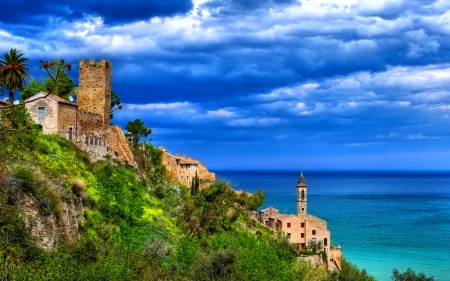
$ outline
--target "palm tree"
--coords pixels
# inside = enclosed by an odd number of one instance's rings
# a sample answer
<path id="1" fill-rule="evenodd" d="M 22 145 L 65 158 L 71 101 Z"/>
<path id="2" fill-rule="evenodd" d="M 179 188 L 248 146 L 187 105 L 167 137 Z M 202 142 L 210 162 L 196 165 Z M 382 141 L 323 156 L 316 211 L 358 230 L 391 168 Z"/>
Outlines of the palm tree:
<path id="1" fill-rule="evenodd" d="M 0 56 L 0 75 L 1 79 L 0 84 L 3 88 L 9 91 L 9 102 L 13 104 L 14 98 L 14 92 L 17 90 L 22 90 L 25 85 L 30 77 L 30 75 L 27 62 L 29 61 L 28 58 L 23 57 L 24 53 L 13 48 L 9 52 L 5 52 L 1 58 Z"/>

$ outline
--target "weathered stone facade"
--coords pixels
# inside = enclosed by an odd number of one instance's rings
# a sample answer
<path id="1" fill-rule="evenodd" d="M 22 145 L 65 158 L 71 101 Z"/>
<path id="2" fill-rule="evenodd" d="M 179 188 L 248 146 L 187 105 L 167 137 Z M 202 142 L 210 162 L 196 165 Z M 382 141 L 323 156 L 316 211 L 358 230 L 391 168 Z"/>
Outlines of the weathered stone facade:
<path id="1" fill-rule="evenodd" d="M 102 159 L 107 155 L 122 162 L 126 162 L 132 166 L 136 165 L 133 154 L 120 127 L 110 125 L 111 91 L 111 63 L 105 60 L 97 63 L 93 60 L 87 62 L 80 60 L 79 86 L 77 90 L 77 104 L 71 102 L 57 96 L 41 92 L 26 100 L 26 107 L 34 121 L 42 127 L 43 132 L 49 134 L 54 133 L 58 133 L 66 138 L 74 141 L 77 145 L 88 153 L 91 160 L 94 161 Z"/>
<path id="2" fill-rule="evenodd" d="M 103 126 L 109 126 L 110 122 L 111 94 L 111 83 L 112 65 L 109 61 L 103 60 L 96 62 L 93 59 L 86 63 L 82 58 L 79 63 L 79 85 L 76 92 L 77 96 L 77 102 L 80 111 L 92 113 L 99 115 L 103 121 Z"/>
<path id="3" fill-rule="evenodd" d="M 341 264 L 341 247 L 336 248 L 331 247 L 330 232 L 327 228 L 327 222 L 321 219 L 306 213 L 307 199 L 307 192 L 306 194 L 307 185 L 302 172 L 297 185 L 297 215 L 289 214 L 279 214 L 278 210 L 272 207 L 267 208 L 260 211 L 257 216 L 259 222 L 271 228 L 289 238 L 290 242 L 294 244 L 299 250 L 307 247 L 310 240 L 317 242 L 321 241 L 323 244 L 323 249 L 328 255 L 327 264 L 328 268 L 340 268 Z"/>
<path id="4" fill-rule="evenodd" d="M 172 182 L 176 182 L 187 186 L 191 185 L 193 179 L 197 173 L 198 177 L 200 180 L 200 188 L 204 188 L 208 187 L 210 183 L 215 181 L 215 173 L 208 171 L 205 165 L 198 161 L 192 158 L 185 156 L 179 156 L 179 154 L 173 155 L 166 151 L 165 147 L 159 147 L 162 152 L 162 161 L 170 175 Z"/>

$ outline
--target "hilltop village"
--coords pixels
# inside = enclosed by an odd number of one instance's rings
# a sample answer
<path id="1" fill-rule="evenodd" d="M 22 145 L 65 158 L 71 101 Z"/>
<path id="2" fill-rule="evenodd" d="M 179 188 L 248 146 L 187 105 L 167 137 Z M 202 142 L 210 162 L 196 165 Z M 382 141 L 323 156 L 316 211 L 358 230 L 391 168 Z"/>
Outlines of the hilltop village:
<path id="1" fill-rule="evenodd" d="M 79 60 L 79 84 L 76 102 L 66 100 L 58 96 L 41 92 L 27 99 L 25 105 L 34 122 L 39 125 L 44 134 L 58 134 L 71 141 L 87 153 L 91 161 L 101 160 L 106 156 L 132 166 L 136 164 L 129 142 L 119 126 L 110 125 L 111 85 L 112 64 L 104 59 L 99 62 L 93 60 L 87 61 Z M 326 268 L 331 269 L 341 269 L 341 247 L 332 247 L 330 238 L 331 234 L 327 227 L 327 222 L 307 213 L 307 184 L 302 172 L 296 186 L 297 190 L 297 214 L 280 214 L 277 209 L 270 207 L 253 214 L 253 218 L 263 225 L 286 237 L 299 251 L 308 247 L 309 242 L 319 243 L 323 248 L 318 250 L 326 252 Z M 193 158 L 169 153 L 164 146 L 158 148 L 162 153 L 162 161 L 170 175 L 170 181 L 189 186 L 196 175 L 200 180 L 200 187 L 205 188 L 216 180 L 215 173 L 209 172 L 205 165 Z"/>

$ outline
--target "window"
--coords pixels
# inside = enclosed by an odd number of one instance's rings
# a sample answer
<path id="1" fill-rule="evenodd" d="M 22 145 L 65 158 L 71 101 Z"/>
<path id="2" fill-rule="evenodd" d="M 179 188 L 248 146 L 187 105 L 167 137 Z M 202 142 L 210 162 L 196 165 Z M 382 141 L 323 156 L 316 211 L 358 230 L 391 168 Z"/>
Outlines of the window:
<path id="1" fill-rule="evenodd" d="M 45 118 L 45 114 L 46 112 L 45 107 L 38 107 L 38 118 Z"/>
<path id="2" fill-rule="evenodd" d="M 304 233 L 301 233 L 301 238 L 304 238 Z"/>
<path id="3" fill-rule="evenodd" d="M 310 239 L 314 242 L 316 242 L 316 238 L 314 238 Z"/>
<path id="4" fill-rule="evenodd" d="M 290 238 L 291 237 L 291 233 L 287 233 L 287 237 Z"/>
<path id="5" fill-rule="evenodd" d="M 304 228 L 305 226 L 305 224 L 303 223 L 301 223 L 301 227 Z"/>
<path id="6" fill-rule="evenodd" d="M 316 235 L 316 230 L 312 230 L 312 235 Z"/>
<path id="7" fill-rule="evenodd" d="M 73 130 L 71 126 L 69 129 L 69 140 L 72 140 Z"/>
<path id="8" fill-rule="evenodd" d="M 287 223 L 287 228 L 290 228 L 291 227 L 291 223 Z"/>

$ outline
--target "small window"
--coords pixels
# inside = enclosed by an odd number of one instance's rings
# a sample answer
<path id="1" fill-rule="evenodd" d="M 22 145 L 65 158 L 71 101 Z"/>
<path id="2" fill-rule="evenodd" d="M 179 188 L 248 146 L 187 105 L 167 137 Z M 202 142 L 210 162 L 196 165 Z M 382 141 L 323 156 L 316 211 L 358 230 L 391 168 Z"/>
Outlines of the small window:
<path id="1" fill-rule="evenodd" d="M 316 238 L 314 238 L 310 239 L 314 242 L 316 242 Z"/>
<path id="2" fill-rule="evenodd" d="M 304 233 L 301 233 L 301 238 L 304 238 Z"/>
<path id="3" fill-rule="evenodd" d="M 72 140 L 73 134 L 73 129 L 71 126 L 69 129 L 69 140 Z"/>
<path id="4" fill-rule="evenodd" d="M 268 216 L 268 214 L 265 214 L 265 216 Z"/>
<path id="5" fill-rule="evenodd" d="M 305 226 L 305 224 L 303 223 L 301 223 L 301 227 L 304 228 Z"/>
<path id="6" fill-rule="evenodd" d="M 291 237 L 291 233 L 287 233 L 287 237 L 290 238 Z"/>
<path id="7" fill-rule="evenodd" d="M 291 223 L 287 223 L 287 228 L 290 228 L 291 227 Z"/>
<path id="8" fill-rule="evenodd" d="M 45 114 L 46 112 L 45 107 L 38 107 L 38 118 L 45 118 Z"/>
<path id="9" fill-rule="evenodd" d="M 312 235 L 316 235 L 316 230 L 312 230 Z"/>

